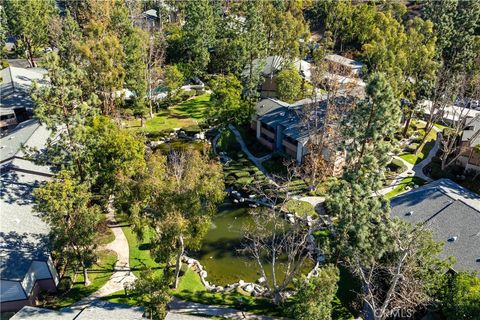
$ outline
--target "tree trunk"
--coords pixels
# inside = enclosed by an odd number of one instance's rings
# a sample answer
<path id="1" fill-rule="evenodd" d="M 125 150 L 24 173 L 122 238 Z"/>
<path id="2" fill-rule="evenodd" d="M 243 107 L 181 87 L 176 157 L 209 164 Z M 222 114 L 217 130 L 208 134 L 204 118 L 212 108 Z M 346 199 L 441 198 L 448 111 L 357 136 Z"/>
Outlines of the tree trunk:
<path id="1" fill-rule="evenodd" d="M 35 68 L 36 66 L 36 64 L 34 60 L 33 51 L 32 47 L 29 40 L 25 37 L 24 36 L 24 41 L 26 46 L 27 58 L 31 67 Z"/>
<path id="2" fill-rule="evenodd" d="M 89 286 L 91 283 L 90 279 L 89 281 L 88 273 L 88 269 L 85 264 L 86 263 L 82 262 L 83 273 L 84 279 L 84 286 Z"/>
<path id="3" fill-rule="evenodd" d="M 144 117 L 142 116 L 140 120 L 141 120 L 141 128 L 144 128 L 145 124 L 144 121 Z"/>
<path id="4" fill-rule="evenodd" d="M 408 114 L 405 124 L 404 131 L 403 129 L 402 135 L 403 137 L 407 137 L 408 128 L 409 128 L 413 115 L 413 110 L 411 110 Z"/>
<path id="5" fill-rule="evenodd" d="M 184 243 L 183 236 L 180 236 L 179 239 L 179 244 L 180 248 L 178 253 L 177 255 L 176 262 L 175 277 L 174 288 L 176 289 L 178 287 L 179 277 L 181 265 L 181 258 L 183 254 L 184 250 Z"/>

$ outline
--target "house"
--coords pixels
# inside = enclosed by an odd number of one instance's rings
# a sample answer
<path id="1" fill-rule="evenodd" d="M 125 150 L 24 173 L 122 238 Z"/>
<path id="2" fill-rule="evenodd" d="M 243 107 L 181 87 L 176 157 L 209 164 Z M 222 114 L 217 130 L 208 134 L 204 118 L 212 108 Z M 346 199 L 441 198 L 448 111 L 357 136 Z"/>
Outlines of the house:
<path id="1" fill-rule="evenodd" d="M 33 68 L 25 69 L 11 66 L 0 70 L 0 77 L 1 81 L 0 86 L 0 130 L 3 132 L 13 128 L 18 124 L 31 118 L 33 111 L 33 103 L 30 97 L 31 84 L 36 81 L 41 85 L 45 83 L 44 76 L 47 70 L 39 68 Z"/>
<path id="2" fill-rule="evenodd" d="M 328 71 L 330 73 L 335 74 L 346 77 L 352 77 L 359 78 L 362 74 L 362 70 L 364 66 L 363 64 L 357 61 L 335 54 L 329 54 L 324 57 L 327 63 Z"/>
<path id="3" fill-rule="evenodd" d="M 444 107 L 439 110 L 437 109 L 433 111 L 439 112 L 438 117 L 443 124 L 451 125 L 456 123 L 460 119 L 469 118 L 474 119 L 472 118 L 480 117 L 480 110 L 473 108 L 469 108 L 465 106 L 450 105 Z M 429 116 L 433 109 L 432 104 L 433 102 L 429 100 L 424 100 L 420 105 L 423 109 L 424 116 L 427 117 Z"/>
<path id="4" fill-rule="evenodd" d="M 480 148 L 478 148 L 480 145 L 480 115 L 477 117 L 466 121 L 466 126 L 459 140 L 459 151 L 460 155 L 456 161 L 457 165 L 462 166 L 467 171 L 474 171 L 480 174 Z"/>
<path id="5" fill-rule="evenodd" d="M 392 217 L 397 217 L 416 225 L 424 226 L 432 231 L 434 239 L 445 244 L 441 258 L 452 256 L 457 259 L 452 271 L 466 271 L 475 272 L 480 277 L 480 196 L 462 187 L 449 179 L 441 179 L 428 184 L 393 198 L 391 202 Z"/>
<path id="6" fill-rule="evenodd" d="M 90 320 L 140 320 L 145 319 L 143 316 L 144 312 L 144 308 L 121 304 L 108 302 L 100 300 L 94 300 L 93 302 L 82 308 L 65 308 L 61 310 L 55 310 L 26 306 L 25 306 L 9 320 Z"/>
<path id="7" fill-rule="evenodd" d="M 0 167 L 1 171 L 0 178 L 2 187 L 0 193 L 0 307 L 1 311 L 17 311 L 26 305 L 33 305 L 39 292 L 43 291 L 55 292 L 59 279 L 50 254 L 48 242 L 49 228 L 33 210 L 33 204 L 32 191 L 43 182 L 47 181 L 52 174 L 48 167 L 38 165 L 30 161 L 21 147 L 44 149 L 50 132 L 33 118 L 20 124 L 6 136 L 0 139 Z"/>
<path id="8" fill-rule="evenodd" d="M 252 63 L 254 72 L 259 72 L 263 79 L 263 80 L 259 86 L 260 96 L 263 98 L 274 98 L 278 96 L 277 91 L 276 74 L 287 65 L 289 61 L 279 56 L 270 56 L 262 59 L 255 59 Z M 309 82 L 311 81 L 311 64 L 304 60 L 296 60 L 293 64 L 303 79 Z M 250 71 L 248 66 L 243 72 L 243 77 L 247 77 Z"/>
<path id="9" fill-rule="evenodd" d="M 283 153 L 293 158 L 299 164 L 303 163 L 304 158 L 309 152 L 309 145 L 321 130 L 324 124 L 324 119 L 327 103 L 326 96 L 320 96 L 316 100 L 308 99 L 304 99 L 291 104 L 271 98 L 264 99 L 257 103 L 255 115 L 252 118 L 251 127 L 256 133 L 256 137 L 260 143 L 270 150 Z M 342 150 L 330 156 L 325 148 L 324 153 L 325 159 L 330 159 L 334 175 L 341 172 L 345 158 L 345 154 Z M 338 104 L 344 103 L 345 97 L 338 97 Z"/>

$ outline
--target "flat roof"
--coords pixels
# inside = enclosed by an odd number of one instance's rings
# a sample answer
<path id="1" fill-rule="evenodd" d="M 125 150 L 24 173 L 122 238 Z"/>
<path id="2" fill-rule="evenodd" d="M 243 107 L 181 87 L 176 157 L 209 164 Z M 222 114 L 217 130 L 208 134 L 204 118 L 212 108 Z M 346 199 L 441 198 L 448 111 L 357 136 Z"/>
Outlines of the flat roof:
<path id="1" fill-rule="evenodd" d="M 480 276 L 480 196 L 462 187 L 449 179 L 441 179 L 428 184 L 393 198 L 391 201 L 392 217 L 397 217 L 416 225 L 423 225 L 432 231 L 434 239 L 445 244 L 441 257 L 454 256 L 457 260 L 454 266 L 455 271 L 474 271 Z"/>

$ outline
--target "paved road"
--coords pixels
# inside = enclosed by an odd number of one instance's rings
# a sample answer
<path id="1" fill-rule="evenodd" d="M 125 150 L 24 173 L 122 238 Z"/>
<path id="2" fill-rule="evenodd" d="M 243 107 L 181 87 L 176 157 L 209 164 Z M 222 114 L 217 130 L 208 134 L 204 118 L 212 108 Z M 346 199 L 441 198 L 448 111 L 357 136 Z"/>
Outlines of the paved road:
<path id="1" fill-rule="evenodd" d="M 260 315 L 256 315 L 246 312 L 235 309 L 203 304 L 199 303 L 184 301 L 174 297 L 168 305 L 171 311 L 174 313 L 192 314 L 214 316 L 220 317 L 224 317 L 230 319 L 248 319 L 263 320 L 286 319 L 284 318 L 275 318 L 267 316 Z"/>
<path id="2" fill-rule="evenodd" d="M 134 282 L 136 278 L 130 270 L 129 261 L 129 248 L 127 239 L 124 234 L 122 229 L 114 218 L 114 211 L 111 205 L 109 205 L 107 217 L 108 224 L 114 234 L 115 238 L 112 242 L 106 245 L 105 249 L 114 251 L 117 255 L 117 261 L 114 268 L 114 271 L 107 283 L 98 290 L 87 297 L 75 303 L 72 307 L 75 308 L 82 308 L 93 301 L 119 291 L 124 290 L 124 287 Z"/>

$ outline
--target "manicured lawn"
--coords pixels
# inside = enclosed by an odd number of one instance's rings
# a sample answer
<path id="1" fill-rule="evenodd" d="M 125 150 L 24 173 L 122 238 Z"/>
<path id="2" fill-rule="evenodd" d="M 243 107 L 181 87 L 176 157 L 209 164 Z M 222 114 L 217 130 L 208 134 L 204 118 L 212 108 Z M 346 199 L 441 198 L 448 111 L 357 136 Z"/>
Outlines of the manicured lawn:
<path id="1" fill-rule="evenodd" d="M 45 305 L 47 307 L 59 309 L 60 308 L 66 307 L 86 297 L 101 288 L 109 279 L 113 271 L 117 258 L 116 253 L 108 250 L 103 250 L 99 252 L 99 261 L 88 270 L 89 276 L 91 283 L 87 288 L 83 284 L 83 274 L 80 269 L 76 281 L 73 285 L 70 290 L 63 293 L 60 293 L 47 301 Z M 73 274 L 67 274 L 73 278 Z"/>
<path id="2" fill-rule="evenodd" d="M 309 203 L 304 201 L 296 200 L 289 200 L 285 205 L 287 211 L 288 211 L 302 217 L 303 216 L 307 216 L 307 215 L 311 216 L 315 216 L 316 214 L 314 207 Z"/>
<path id="3" fill-rule="evenodd" d="M 281 316 L 281 310 L 277 309 L 270 301 L 266 299 L 256 298 L 245 294 L 239 291 L 235 291 L 230 293 L 225 294 L 208 292 L 201 283 L 198 274 L 190 270 L 187 270 L 181 281 L 177 290 L 172 294 L 175 296 L 185 300 L 212 305 L 220 305 L 246 311 L 257 314 L 276 316 Z"/>
<path id="4" fill-rule="evenodd" d="M 210 94 L 203 94 L 203 95 L 193 98 L 175 106 L 157 113 L 153 119 L 147 119 L 145 123 L 145 127 L 141 129 L 141 121 L 138 119 L 128 121 L 127 126 L 144 132 L 149 133 L 176 128 L 183 128 L 196 125 L 201 121 L 205 119 L 207 109 L 210 99 Z"/>
<path id="5" fill-rule="evenodd" d="M 423 147 L 416 155 L 414 153 L 410 152 L 405 152 L 400 155 L 401 158 L 410 163 L 414 165 L 420 162 L 425 158 L 427 157 L 430 151 L 433 147 L 435 145 L 436 135 L 437 135 L 435 130 L 431 130 L 427 137 L 427 138 Z"/>
<path id="6" fill-rule="evenodd" d="M 139 240 L 136 235 L 132 229 L 129 225 L 123 225 L 122 229 L 126 237 L 129 244 L 129 261 L 130 267 L 134 275 L 138 277 L 143 269 L 148 268 L 157 269 L 157 272 L 161 272 L 162 268 L 160 264 L 156 263 L 153 259 L 150 253 L 150 239 L 152 235 L 150 231 L 147 228 L 143 240 Z"/>
<path id="7" fill-rule="evenodd" d="M 420 186 L 425 184 L 427 182 L 426 181 L 420 178 L 416 177 L 407 177 L 400 181 L 400 182 L 394 189 L 385 195 L 386 198 L 389 199 L 401 193 L 408 191 L 406 188 L 408 187 L 412 188 L 416 185 Z"/>

